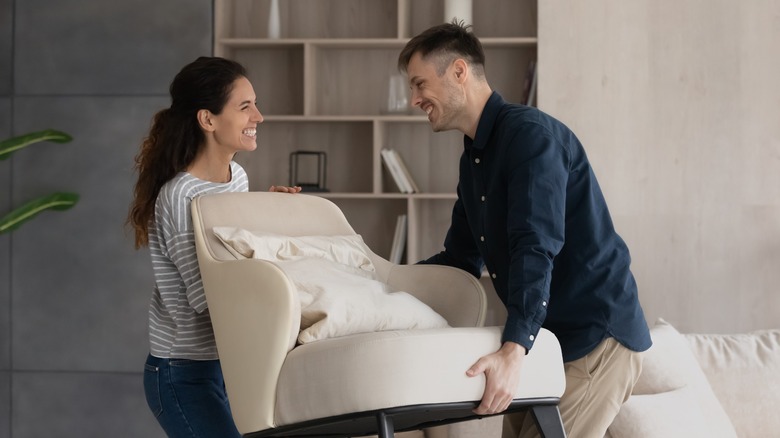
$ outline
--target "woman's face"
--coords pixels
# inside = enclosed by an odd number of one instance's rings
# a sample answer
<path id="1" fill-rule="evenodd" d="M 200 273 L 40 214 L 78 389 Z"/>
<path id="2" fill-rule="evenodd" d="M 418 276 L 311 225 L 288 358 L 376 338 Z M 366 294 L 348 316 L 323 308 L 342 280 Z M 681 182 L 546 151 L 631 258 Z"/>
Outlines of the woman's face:
<path id="1" fill-rule="evenodd" d="M 247 78 L 241 77 L 234 81 L 229 97 L 221 113 L 217 115 L 212 115 L 214 126 L 214 138 L 218 145 L 232 152 L 243 151 L 251 151 L 257 148 L 257 125 L 263 122 L 263 117 L 256 105 L 256 97 L 253 87 Z"/>

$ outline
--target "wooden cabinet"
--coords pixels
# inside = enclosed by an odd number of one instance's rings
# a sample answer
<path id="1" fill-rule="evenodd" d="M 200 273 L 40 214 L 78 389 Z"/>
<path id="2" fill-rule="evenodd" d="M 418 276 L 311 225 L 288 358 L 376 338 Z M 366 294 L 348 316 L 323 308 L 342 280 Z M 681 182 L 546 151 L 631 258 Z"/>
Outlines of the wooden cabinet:
<path id="1" fill-rule="evenodd" d="M 290 184 L 289 153 L 300 150 L 321 151 L 327 153 L 327 193 L 317 193 L 338 203 L 357 232 L 375 252 L 387 258 L 390 253 L 397 215 L 408 214 L 408 235 L 405 259 L 411 263 L 440 251 L 449 223 L 457 182 L 458 159 L 462 151 L 462 136 L 459 132 L 432 133 L 423 112 L 415 109 L 402 114 L 386 112 L 390 77 L 397 73 L 397 57 L 409 38 L 443 21 L 444 0 L 278 0 L 280 39 L 268 39 L 270 0 L 215 0 L 215 55 L 235 59 L 247 67 L 265 120 L 258 130 L 258 151 L 236 157 L 249 174 L 250 190 L 267 190 L 271 184 Z M 537 52 L 537 0 L 474 0 L 473 21 L 475 34 L 480 38 L 487 54 L 486 72 L 491 85 L 509 101 L 519 102 L 522 98 L 527 67 Z M 394 148 L 402 157 L 420 188 L 420 193 L 401 194 L 381 161 L 381 148 Z"/>

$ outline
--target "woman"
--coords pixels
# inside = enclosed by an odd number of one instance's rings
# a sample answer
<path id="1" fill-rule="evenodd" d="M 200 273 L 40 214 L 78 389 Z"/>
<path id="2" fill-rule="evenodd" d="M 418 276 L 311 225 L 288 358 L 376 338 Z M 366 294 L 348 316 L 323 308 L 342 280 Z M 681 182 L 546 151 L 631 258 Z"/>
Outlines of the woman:
<path id="1" fill-rule="evenodd" d="M 240 437 L 232 419 L 224 385 L 213 333 L 196 257 L 190 210 L 191 199 L 208 193 L 243 192 L 248 190 L 247 176 L 243 168 L 232 160 L 236 152 L 256 150 L 256 130 L 263 117 L 256 106 L 256 95 L 243 67 L 236 62 L 220 58 L 202 57 L 184 67 L 169 86 L 173 104 L 155 115 L 148 137 L 144 141 L 135 162 L 138 176 L 128 221 L 135 231 L 135 248 L 149 246 L 155 280 L 149 315 L 150 353 L 145 364 L 144 385 L 148 405 L 163 428 L 170 437 Z M 271 191 L 297 193 L 300 187 L 271 186 Z"/>

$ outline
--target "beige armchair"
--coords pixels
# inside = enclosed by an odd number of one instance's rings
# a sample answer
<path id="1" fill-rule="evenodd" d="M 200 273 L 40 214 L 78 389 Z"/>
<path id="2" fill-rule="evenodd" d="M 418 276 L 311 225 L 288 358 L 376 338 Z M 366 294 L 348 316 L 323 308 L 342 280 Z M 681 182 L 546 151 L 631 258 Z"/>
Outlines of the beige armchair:
<path id="1" fill-rule="evenodd" d="M 301 314 L 295 288 L 283 270 L 270 261 L 236 258 L 213 233 L 214 226 L 228 226 L 294 236 L 352 235 L 356 234 L 338 207 L 327 199 L 310 195 L 251 192 L 203 196 L 193 201 L 192 210 L 198 258 L 234 420 L 240 432 L 247 437 L 288 436 L 393 436 L 394 431 L 413 430 L 478 418 L 472 411 L 484 391 L 484 376 L 469 378 L 464 372 L 480 357 L 496 350 L 500 346 L 501 327 L 483 327 L 486 305 L 484 291 L 478 281 L 465 272 L 450 267 L 429 265 L 395 265 L 374 254 L 370 255 L 382 282 L 411 293 L 445 318 L 452 328 L 382 331 L 321 340 L 295 346 Z M 523 377 L 509 412 L 528 410 L 534 414 L 544 436 L 564 437 L 557 404 L 566 386 L 559 344 L 552 334 L 543 329 L 524 365 Z"/>

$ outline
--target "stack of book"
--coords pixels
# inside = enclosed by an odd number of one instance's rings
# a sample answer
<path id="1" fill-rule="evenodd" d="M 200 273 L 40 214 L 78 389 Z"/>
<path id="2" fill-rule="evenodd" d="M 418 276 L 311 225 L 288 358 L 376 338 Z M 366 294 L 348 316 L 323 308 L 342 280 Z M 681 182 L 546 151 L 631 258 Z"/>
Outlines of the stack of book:
<path id="1" fill-rule="evenodd" d="M 387 148 L 382 148 L 381 153 L 382 159 L 401 193 L 419 193 L 420 190 L 410 173 L 405 163 L 399 154 L 395 150 Z"/>

